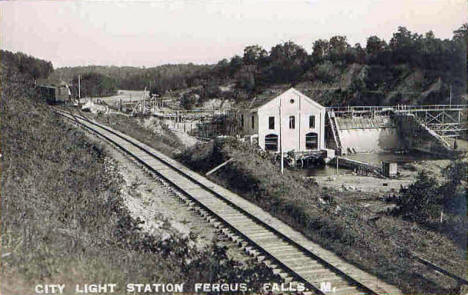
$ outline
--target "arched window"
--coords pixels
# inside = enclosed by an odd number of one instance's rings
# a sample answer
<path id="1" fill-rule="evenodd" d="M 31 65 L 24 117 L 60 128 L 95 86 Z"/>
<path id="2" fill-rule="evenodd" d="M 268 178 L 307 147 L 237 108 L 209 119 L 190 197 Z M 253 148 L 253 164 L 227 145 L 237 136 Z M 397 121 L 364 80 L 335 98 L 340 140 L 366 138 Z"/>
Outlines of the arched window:
<path id="1" fill-rule="evenodd" d="M 306 149 L 309 149 L 314 150 L 318 149 L 318 137 L 317 133 L 316 133 L 310 132 L 312 133 L 307 133 L 305 137 Z"/>
<path id="2" fill-rule="evenodd" d="M 273 134 L 269 134 L 265 136 L 265 150 L 270 151 L 278 151 L 278 135 Z"/>

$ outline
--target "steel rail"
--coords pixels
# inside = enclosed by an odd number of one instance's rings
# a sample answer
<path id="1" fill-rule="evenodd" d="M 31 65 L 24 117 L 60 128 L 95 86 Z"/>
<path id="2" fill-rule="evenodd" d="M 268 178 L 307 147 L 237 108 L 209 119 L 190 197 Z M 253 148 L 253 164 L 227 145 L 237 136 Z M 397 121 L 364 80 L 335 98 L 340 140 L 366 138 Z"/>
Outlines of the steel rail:
<path id="1" fill-rule="evenodd" d="M 248 212 L 211 188 L 208 183 L 204 183 L 195 178 L 202 177 L 194 172 L 188 172 L 186 168 L 176 162 L 172 164 L 168 159 L 149 150 L 147 146 L 124 134 L 113 130 L 103 125 L 81 116 L 72 115 L 57 111 L 61 115 L 73 121 L 110 142 L 133 158 L 144 167 L 164 179 L 180 192 L 193 201 L 202 209 L 204 215 L 208 212 L 253 247 L 249 249 L 260 257 L 265 256 L 279 266 L 297 280 L 303 282 L 307 288 L 318 294 L 326 294 L 321 288 L 321 283 L 332 281 L 339 287 L 334 294 L 346 295 L 365 294 L 387 294 L 380 288 L 370 287 L 333 265 L 324 258 L 317 255 L 271 226 L 266 222 Z M 273 249 L 280 247 L 284 250 L 278 251 Z M 319 264 L 319 269 L 311 269 Z M 287 256 L 284 249 L 288 250 Z"/>

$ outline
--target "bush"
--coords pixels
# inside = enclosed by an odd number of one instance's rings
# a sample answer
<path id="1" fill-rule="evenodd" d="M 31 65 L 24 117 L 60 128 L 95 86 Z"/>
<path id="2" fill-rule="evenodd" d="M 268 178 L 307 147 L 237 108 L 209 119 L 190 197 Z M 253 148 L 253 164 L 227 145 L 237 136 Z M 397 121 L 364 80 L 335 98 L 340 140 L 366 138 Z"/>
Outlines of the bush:
<path id="1" fill-rule="evenodd" d="M 434 220 L 438 218 L 442 209 L 442 204 L 443 196 L 440 195 L 439 186 L 435 178 L 430 177 L 423 171 L 418 174 L 417 181 L 409 186 L 407 189 L 402 189 L 399 197 L 397 200 L 398 207 L 397 213 L 411 220 L 423 223 L 429 220 Z"/>
<path id="2" fill-rule="evenodd" d="M 435 178 L 429 177 L 425 171 L 420 172 L 416 182 L 412 184 L 407 188 L 401 190 L 397 203 L 399 207 L 397 212 L 414 221 L 424 223 L 433 221 L 439 218 L 442 211 L 459 215 L 463 214 L 459 205 L 465 203 L 465 193 L 466 189 L 462 185 L 462 181 L 466 179 L 467 171 L 467 163 L 460 161 L 453 161 L 450 165 L 443 169 L 442 173 L 445 177 L 445 182 L 440 185 Z"/>
<path id="3" fill-rule="evenodd" d="M 446 286 L 446 281 L 435 282 L 428 278 L 407 254 L 409 249 L 432 256 L 437 255 L 433 262 L 451 260 L 461 262 L 451 266 L 457 274 L 464 270 L 457 247 L 438 233 L 424 229 L 394 216 L 378 216 L 377 221 L 369 221 L 369 213 L 361 206 L 346 200 L 351 193 L 338 193 L 332 190 L 327 190 L 327 196 L 323 197 L 323 191 L 315 186 L 311 187 L 307 181 L 287 169 L 282 176 L 279 172 L 279 167 L 275 167 L 269 159 L 268 155 L 249 145 L 232 139 L 214 141 L 204 145 L 200 145 L 181 154 L 179 160 L 196 171 L 205 172 L 232 157 L 235 160 L 208 177 L 214 181 L 253 202 L 302 233 L 311 240 L 332 251 L 349 262 L 398 286 L 406 293 L 423 293 L 446 294 L 452 292 L 455 285 Z M 446 249 L 442 255 L 436 250 L 442 248 Z M 352 197 L 363 197 L 362 192 Z"/>
<path id="4" fill-rule="evenodd" d="M 453 161 L 448 167 L 444 168 L 442 172 L 445 177 L 444 183 L 440 184 L 433 178 L 428 176 L 424 171 L 419 174 L 416 182 L 412 184 L 406 189 L 401 189 L 400 194 L 397 199 L 397 203 L 398 207 L 393 211 L 394 214 L 402 216 L 406 219 L 416 222 L 431 229 L 439 231 L 453 240 L 461 246 L 466 245 L 466 232 L 468 228 L 468 221 L 466 217 L 467 208 L 466 191 L 466 182 L 464 186 L 462 181 L 466 180 L 467 166 L 467 162 L 457 161 Z"/>
<path id="5" fill-rule="evenodd" d="M 197 104 L 200 97 L 199 95 L 191 92 L 187 92 L 183 94 L 180 102 L 181 106 L 182 107 L 187 110 L 192 110 L 196 104 Z"/>

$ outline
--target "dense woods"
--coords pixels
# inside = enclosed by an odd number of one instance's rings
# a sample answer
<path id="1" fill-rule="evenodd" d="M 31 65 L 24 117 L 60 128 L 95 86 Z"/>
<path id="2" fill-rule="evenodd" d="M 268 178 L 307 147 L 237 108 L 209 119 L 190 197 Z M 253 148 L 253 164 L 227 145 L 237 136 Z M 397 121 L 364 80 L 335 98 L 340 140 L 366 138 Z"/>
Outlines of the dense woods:
<path id="1" fill-rule="evenodd" d="M 38 59 L 20 52 L 16 53 L 8 52 L 10 51 L 0 50 L 1 68 L 2 72 L 6 75 L 10 77 L 15 76 L 21 76 L 25 80 L 36 80 L 42 78 L 47 78 L 54 70 L 51 62 Z"/>
<path id="2" fill-rule="evenodd" d="M 274 46 L 269 51 L 257 45 L 252 45 L 245 48 L 242 56 L 237 55 L 229 59 L 224 59 L 213 65 L 165 65 L 152 68 L 90 66 L 58 69 L 53 76 L 60 76 L 64 79 L 71 79 L 78 74 L 93 72 L 102 74 L 113 78 L 120 89 L 150 89 L 154 93 L 163 95 L 170 90 L 193 88 L 191 93 L 198 95 L 201 100 L 211 97 L 219 96 L 218 86 L 234 84 L 235 88 L 222 95 L 227 98 L 242 99 L 248 98 L 274 85 L 283 84 L 298 86 L 303 91 L 323 104 L 332 105 L 380 105 L 404 103 L 422 104 L 441 103 L 448 103 L 451 95 L 453 104 L 465 102 L 463 96 L 466 92 L 467 78 L 467 60 L 468 22 L 455 31 L 452 39 L 439 39 L 431 31 L 424 34 L 413 33 L 404 27 L 399 27 L 388 42 L 376 36 L 368 36 L 365 46 L 358 43 L 353 45 L 349 44 L 345 36 L 334 36 L 327 40 L 323 39 L 316 40 L 311 48 L 306 49 L 290 41 Z M 192 106 L 191 99 L 185 98 Z"/>
<path id="3" fill-rule="evenodd" d="M 78 75 L 86 75 L 90 73 L 94 73 L 111 78 L 115 83 L 119 89 L 137 90 L 141 90 L 145 88 L 152 89 L 154 93 L 164 94 L 169 90 L 180 89 L 188 87 L 197 86 L 201 84 L 203 79 L 207 78 L 206 74 L 213 66 L 203 66 L 191 64 L 185 65 L 164 65 L 152 68 L 125 67 L 107 66 L 97 66 L 67 67 L 61 68 L 52 75 L 50 79 L 58 80 L 60 79 L 66 81 L 76 80 Z"/>
<path id="4" fill-rule="evenodd" d="M 90 72 L 80 76 L 80 97 L 98 97 L 115 95 L 117 92 L 117 84 L 114 79 L 102 74 Z M 78 76 L 74 76 L 72 80 L 72 89 L 74 96 L 78 96 L 77 95 Z"/>

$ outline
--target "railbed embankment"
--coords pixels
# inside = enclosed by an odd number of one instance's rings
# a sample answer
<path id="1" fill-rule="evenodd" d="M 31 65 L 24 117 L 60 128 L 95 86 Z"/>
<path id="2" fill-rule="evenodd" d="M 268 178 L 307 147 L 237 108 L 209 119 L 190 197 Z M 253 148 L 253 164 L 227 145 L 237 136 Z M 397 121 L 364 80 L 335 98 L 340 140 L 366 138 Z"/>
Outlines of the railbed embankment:
<path id="1" fill-rule="evenodd" d="M 404 248 L 416 250 L 437 263 L 445 264 L 449 270 L 461 275 L 464 271 L 463 252 L 454 242 L 439 233 L 424 228 L 395 216 L 381 215 L 374 219 L 375 215 L 366 204 L 380 197 L 378 193 L 353 192 L 342 192 L 317 186 L 287 169 L 282 177 L 277 167 L 251 147 L 235 142 L 224 144 L 213 142 L 201 144 L 183 153 L 177 154 L 171 152 L 165 154 L 176 158 L 200 173 L 205 173 L 230 158 L 237 159 L 208 177 L 213 181 L 253 202 L 302 233 L 311 240 L 330 250 L 347 261 L 396 285 L 406 293 L 451 293 L 456 286 L 433 274 L 432 270 L 416 264 L 398 248 L 388 243 L 389 239 Z M 144 134 L 136 138 L 152 147 L 159 150 L 160 136 L 142 128 Z M 129 121 L 128 127 L 121 126 L 117 121 L 111 126 L 121 131 L 133 129 Z M 352 202 L 355 198 L 369 200 L 360 202 Z M 441 247 L 446 251 L 440 252 Z"/>

